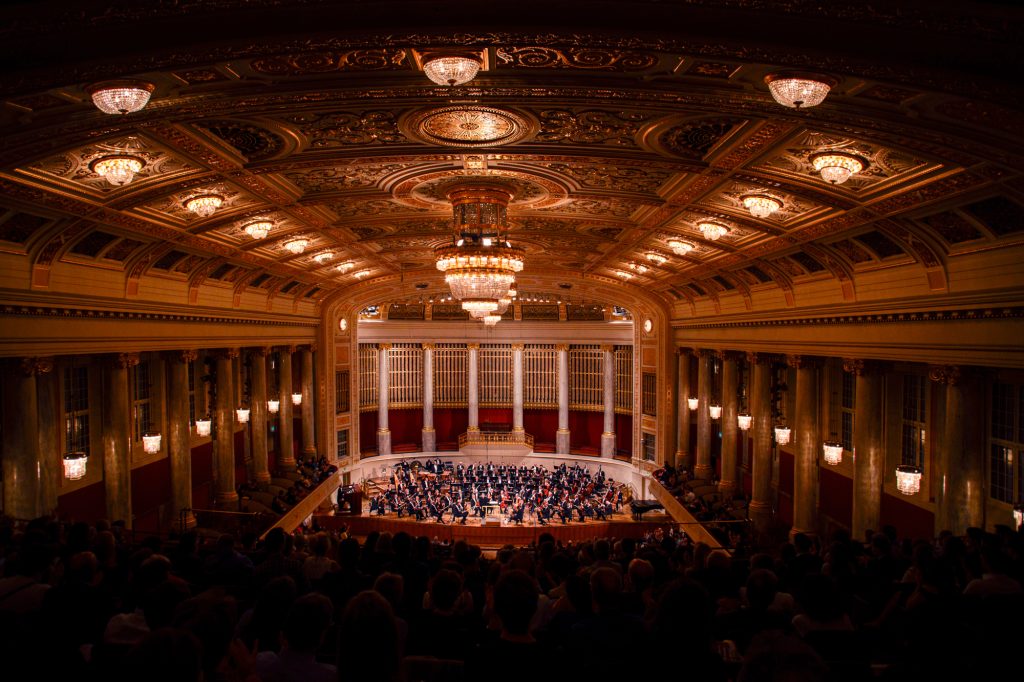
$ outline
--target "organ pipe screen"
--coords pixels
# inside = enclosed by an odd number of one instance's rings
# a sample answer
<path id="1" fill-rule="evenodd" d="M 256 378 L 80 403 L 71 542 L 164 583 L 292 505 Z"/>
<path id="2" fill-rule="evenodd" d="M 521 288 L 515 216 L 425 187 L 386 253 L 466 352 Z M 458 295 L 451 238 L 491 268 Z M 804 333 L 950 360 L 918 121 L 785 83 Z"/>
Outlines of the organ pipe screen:
<path id="1" fill-rule="evenodd" d="M 558 353 L 556 349 L 550 346 L 532 345 L 526 345 L 524 349 L 524 407 L 529 408 L 558 408 Z"/>
<path id="2" fill-rule="evenodd" d="M 633 410 L 633 357 L 632 346 L 617 346 L 614 351 L 615 373 L 615 412 L 625 414 L 631 414 Z"/>
<path id="3" fill-rule="evenodd" d="M 603 410 L 603 352 L 597 344 L 590 346 L 574 346 L 569 349 L 568 359 L 569 367 L 569 396 L 570 410 L 599 411 Z"/>
<path id="4" fill-rule="evenodd" d="M 644 372 L 642 376 L 642 410 L 643 414 L 651 416 L 656 416 L 657 412 L 656 407 L 656 401 L 657 397 L 656 390 L 656 374 Z"/>
<path id="5" fill-rule="evenodd" d="M 378 383 L 377 379 L 378 369 L 378 350 L 375 344 L 359 344 L 359 405 L 360 411 L 369 411 L 377 408 L 378 394 Z"/>
<path id="6" fill-rule="evenodd" d="M 423 351 L 420 344 L 397 343 L 392 345 L 389 354 L 389 408 L 399 409 L 406 408 L 422 407 L 422 381 Z"/>
<path id="7" fill-rule="evenodd" d="M 433 353 L 434 383 L 434 406 L 444 408 L 467 407 L 468 401 L 468 350 L 464 344 L 439 344 L 435 346 Z"/>
<path id="8" fill-rule="evenodd" d="M 513 390 L 512 381 L 512 348 L 508 345 L 482 345 L 479 350 L 478 362 L 479 404 L 483 407 L 511 407 Z"/>

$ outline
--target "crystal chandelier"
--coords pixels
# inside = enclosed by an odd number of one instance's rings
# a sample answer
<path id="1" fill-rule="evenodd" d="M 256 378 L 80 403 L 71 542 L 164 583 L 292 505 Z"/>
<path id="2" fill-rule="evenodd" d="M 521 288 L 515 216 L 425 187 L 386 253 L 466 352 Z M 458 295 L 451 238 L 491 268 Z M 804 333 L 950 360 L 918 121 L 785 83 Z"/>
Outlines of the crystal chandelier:
<path id="1" fill-rule="evenodd" d="M 694 249 L 694 245 L 688 242 L 673 239 L 668 241 L 668 245 L 676 255 L 684 256 Z"/>
<path id="2" fill-rule="evenodd" d="M 196 435 L 202 437 L 206 437 L 210 435 L 211 431 L 212 421 L 208 418 L 206 419 L 196 419 L 195 421 Z"/>
<path id="3" fill-rule="evenodd" d="M 658 265 L 661 265 L 667 262 L 668 258 L 661 254 L 654 252 L 650 252 L 646 254 L 646 259 Z"/>
<path id="4" fill-rule="evenodd" d="M 435 252 L 437 269 L 445 274 L 445 280 L 455 298 L 464 302 L 475 301 L 470 307 L 463 306 L 465 310 L 481 309 L 484 301 L 494 305 L 488 311 L 497 310 L 497 300 L 506 296 L 515 283 L 515 275 L 523 269 L 524 250 L 512 246 L 508 239 L 507 206 L 513 195 L 504 185 L 475 182 L 453 186 L 446 195 L 452 204 L 455 230 L 454 244 L 440 247 Z"/>
<path id="5" fill-rule="evenodd" d="M 716 241 L 721 237 L 728 233 L 728 228 L 716 223 L 710 222 L 702 222 L 698 224 L 698 228 L 707 240 Z"/>
<path id="6" fill-rule="evenodd" d="M 215 194 L 196 195 L 183 203 L 186 209 L 202 218 L 210 217 L 223 203 L 225 197 Z"/>
<path id="7" fill-rule="evenodd" d="M 687 399 L 687 406 L 690 411 L 696 411 L 699 406 L 699 399 L 697 398 L 691 397 Z"/>
<path id="8" fill-rule="evenodd" d="M 478 74 L 481 65 L 478 60 L 467 56 L 439 55 L 425 59 L 423 66 L 424 72 L 430 80 L 439 85 L 455 86 L 469 82 Z"/>
<path id="9" fill-rule="evenodd" d="M 500 315 L 493 314 L 483 317 L 483 323 L 487 326 L 495 326 L 502 319 Z"/>
<path id="10" fill-rule="evenodd" d="M 782 203 L 773 197 L 766 195 L 757 194 L 742 197 L 742 203 L 754 217 L 761 218 L 765 218 L 770 216 L 776 212 L 782 207 Z"/>
<path id="11" fill-rule="evenodd" d="M 125 154 L 118 154 L 100 157 L 89 164 L 90 170 L 104 178 L 114 186 L 123 186 L 129 184 L 137 173 L 141 171 L 145 164 L 144 160 L 137 156 Z"/>
<path id="12" fill-rule="evenodd" d="M 709 406 L 709 415 L 712 420 L 717 420 L 721 418 L 723 407 L 719 404 L 713 404 Z"/>
<path id="13" fill-rule="evenodd" d="M 300 406 L 302 403 L 303 397 L 302 393 L 291 393 L 291 399 L 293 406 Z"/>
<path id="14" fill-rule="evenodd" d="M 781 445 L 785 445 L 789 443 L 791 438 L 791 429 L 785 425 L 775 426 L 774 433 L 777 444 Z"/>
<path id="15" fill-rule="evenodd" d="M 237 408 L 236 413 L 237 421 L 241 424 L 245 424 L 249 422 L 250 416 L 250 409 L 246 408 Z"/>
<path id="16" fill-rule="evenodd" d="M 124 114 L 136 112 L 144 108 L 148 102 L 154 89 L 154 85 L 140 81 L 120 80 L 101 83 L 88 87 L 87 91 L 96 107 L 106 114 Z"/>
<path id="17" fill-rule="evenodd" d="M 837 82 L 829 77 L 813 74 L 797 73 L 776 73 L 765 76 L 765 81 L 775 101 L 784 106 L 792 108 L 807 108 L 815 106 L 822 102 Z"/>
<path id="18" fill-rule="evenodd" d="M 142 437 L 144 453 L 151 455 L 156 454 L 160 452 L 162 437 L 160 433 L 154 432 L 147 432 Z"/>
<path id="19" fill-rule="evenodd" d="M 737 415 L 737 424 L 739 429 L 743 431 L 747 431 L 751 427 L 752 421 L 752 416 L 748 413 L 742 413 Z"/>
<path id="20" fill-rule="evenodd" d="M 823 458 L 826 463 L 832 466 L 835 466 L 841 463 L 844 449 L 843 444 L 834 438 L 823 443 Z"/>
<path id="21" fill-rule="evenodd" d="M 268 412 L 272 414 L 277 414 L 280 409 L 280 400 L 268 400 Z"/>
<path id="22" fill-rule="evenodd" d="M 248 224 L 243 227 L 243 230 L 251 237 L 258 240 L 266 237 L 269 233 L 273 226 L 273 222 L 260 220 Z"/>
<path id="23" fill-rule="evenodd" d="M 81 480 L 86 474 L 88 455 L 84 452 L 70 452 L 63 455 L 63 467 L 65 477 L 69 480 Z"/>
<path id="24" fill-rule="evenodd" d="M 302 254 L 305 250 L 309 242 L 307 239 L 299 238 L 287 242 L 283 245 L 285 249 L 295 255 Z"/>
<path id="25" fill-rule="evenodd" d="M 314 256 L 313 259 L 316 262 L 321 265 L 330 260 L 334 257 L 334 252 L 324 252 Z"/>
<path id="26" fill-rule="evenodd" d="M 614 273 L 623 280 L 628 280 L 632 278 L 633 274 L 626 271 L 618 270 Z"/>
<path id="27" fill-rule="evenodd" d="M 352 270 L 355 266 L 354 262 L 349 261 L 336 265 L 336 270 L 344 274 Z"/>
<path id="28" fill-rule="evenodd" d="M 461 307 L 472 315 L 474 312 L 487 314 L 496 312 L 498 308 L 498 304 L 497 300 L 489 299 L 463 299 Z"/>
<path id="29" fill-rule="evenodd" d="M 857 156 L 840 152 L 824 152 L 811 155 L 809 158 L 814 168 L 826 182 L 836 185 L 846 182 L 852 175 L 861 171 L 866 167 L 866 162 Z"/>
<path id="30" fill-rule="evenodd" d="M 368 269 L 364 269 L 353 273 L 353 277 L 360 279 L 369 276 L 370 272 Z"/>
<path id="31" fill-rule="evenodd" d="M 896 470 L 896 482 L 897 488 L 902 494 L 910 496 L 917 494 L 920 490 L 922 472 L 921 468 L 911 465 L 899 465 Z"/>
<path id="32" fill-rule="evenodd" d="M 647 272 L 649 268 L 645 265 L 641 263 L 629 262 L 629 268 L 639 273 L 639 274 L 643 274 Z"/>
<path id="33" fill-rule="evenodd" d="M 1012 513 L 1013 519 L 1014 521 L 1014 529 L 1019 529 L 1024 522 L 1024 503 L 1019 503 L 1014 506 Z"/>

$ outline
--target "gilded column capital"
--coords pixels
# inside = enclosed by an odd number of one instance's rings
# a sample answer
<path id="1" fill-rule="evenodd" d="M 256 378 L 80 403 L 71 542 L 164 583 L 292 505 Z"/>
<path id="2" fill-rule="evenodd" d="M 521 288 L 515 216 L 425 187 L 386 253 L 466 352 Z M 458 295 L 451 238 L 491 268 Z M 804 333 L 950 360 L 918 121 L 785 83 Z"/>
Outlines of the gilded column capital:
<path id="1" fill-rule="evenodd" d="M 525 347 L 523 343 L 512 343 L 511 347 L 513 351 L 523 351 Z"/>
<path id="2" fill-rule="evenodd" d="M 717 354 L 720 359 L 724 361 L 739 361 L 743 359 L 745 355 L 744 352 L 732 350 L 719 350 Z"/>
<path id="3" fill-rule="evenodd" d="M 25 357 L 20 360 L 19 367 L 21 373 L 27 377 L 48 373 L 53 370 L 54 363 L 52 357 Z"/>
<path id="4" fill-rule="evenodd" d="M 843 371 L 851 373 L 860 376 L 876 373 L 880 373 L 884 371 L 886 367 L 885 363 L 871 360 L 865 360 L 857 358 L 843 358 Z"/>
<path id="5" fill-rule="evenodd" d="M 957 385 L 963 377 L 961 367 L 948 365 L 930 365 L 928 369 L 929 378 L 933 381 L 947 385 Z"/>
<path id="6" fill-rule="evenodd" d="M 273 352 L 271 348 L 266 346 L 262 346 L 258 347 L 250 348 L 250 352 L 255 355 L 262 357 L 266 357 Z"/>
<path id="7" fill-rule="evenodd" d="M 378 346 L 378 350 L 390 350 L 393 344 L 389 343 L 379 343 Z"/>
<path id="8" fill-rule="evenodd" d="M 429 350 L 431 351 L 435 349 L 435 343 L 430 342 L 428 343 L 422 343 L 421 345 L 423 350 Z"/>
<path id="9" fill-rule="evenodd" d="M 217 349 L 212 353 L 218 358 L 232 360 L 239 357 L 239 348 L 222 348 L 221 349 Z"/>
<path id="10" fill-rule="evenodd" d="M 787 365 L 795 369 L 812 368 L 820 367 L 820 358 L 815 356 L 797 355 L 787 355 L 786 357 Z"/>
<path id="11" fill-rule="evenodd" d="M 713 349 L 701 348 L 695 350 L 694 353 L 697 357 L 702 358 L 713 358 L 718 355 L 718 351 Z"/>
<path id="12" fill-rule="evenodd" d="M 555 348 L 557 352 L 567 352 L 569 348 L 569 344 L 563 343 L 558 343 L 560 344 L 555 344 Z"/>
<path id="13" fill-rule="evenodd" d="M 466 345 L 468 350 L 478 350 L 480 345 L 479 343 L 467 343 Z"/>
<path id="14" fill-rule="evenodd" d="M 318 349 L 318 347 L 316 343 L 311 343 L 306 346 L 305 350 L 306 350 L 311 353 L 316 353 Z"/>
<path id="15" fill-rule="evenodd" d="M 775 359 L 774 354 L 755 352 L 747 352 L 747 361 L 751 364 L 771 364 Z"/>
<path id="16" fill-rule="evenodd" d="M 675 354 L 679 356 L 685 356 L 691 353 L 692 349 L 688 347 L 675 347 Z"/>
<path id="17" fill-rule="evenodd" d="M 194 349 L 182 349 L 184 350 L 171 351 L 169 354 L 170 359 L 175 362 L 188 363 L 194 361 L 198 358 L 198 351 Z"/>
<path id="18" fill-rule="evenodd" d="M 119 369 L 127 369 L 136 366 L 140 363 L 140 357 L 139 353 L 120 353 L 111 358 L 113 366 Z"/>
<path id="19" fill-rule="evenodd" d="M 290 354 L 294 354 L 298 351 L 298 346 L 293 344 L 285 347 L 284 348 L 285 351 Z"/>

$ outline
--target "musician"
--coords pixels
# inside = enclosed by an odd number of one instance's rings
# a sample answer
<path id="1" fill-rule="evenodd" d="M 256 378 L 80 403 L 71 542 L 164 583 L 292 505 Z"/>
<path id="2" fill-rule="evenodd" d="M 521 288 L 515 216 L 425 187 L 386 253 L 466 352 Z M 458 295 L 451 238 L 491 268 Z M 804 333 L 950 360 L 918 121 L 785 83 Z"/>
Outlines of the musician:
<path id="1" fill-rule="evenodd" d="M 567 496 L 562 503 L 559 511 L 559 515 L 564 526 L 572 517 L 572 503 Z"/>
<path id="2" fill-rule="evenodd" d="M 521 499 L 517 499 L 514 503 L 512 508 L 512 512 L 509 519 L 518 525 L 522 524 L 525 511 L 525 504 Z"/>
<path id="3" fill-rule="evenodd" d="M 457 501 L 452 504 L 452 521 L 454 524 L 457 518 L 459 521 L 462 525 L 466 524 L 469 513 L 459 501 Z"/>

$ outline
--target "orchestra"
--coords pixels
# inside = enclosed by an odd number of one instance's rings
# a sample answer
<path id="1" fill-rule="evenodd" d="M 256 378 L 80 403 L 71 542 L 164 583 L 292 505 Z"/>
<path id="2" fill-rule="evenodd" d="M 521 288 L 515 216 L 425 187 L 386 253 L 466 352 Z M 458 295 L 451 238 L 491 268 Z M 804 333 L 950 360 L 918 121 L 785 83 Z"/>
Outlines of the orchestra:
<path id="1" fill-rule="evenodd" d="M 440 523 L 466 523 L 471 514 L 482 521 L 495 511 L 509 523 L 520 524 L 529 519 L 540 525 L 547 525 L 556 516 L 564 525 L 572 521 L 607 520 L 620 511 L 624 501 L 624 486 L 607 477 L 600 465 L 595 473 L 577 463 L 570 465 L 564 463 L 552 469 L 536 464 L 531 466 L 498 464 L 491 462 L 452 465 L 434 457 L 424 464 L 401 462 L 395 465 L 386 486 L 370 499 L 370 513 L 382 516 L 391 512 L 421 521 L 428 518 Z"/>

